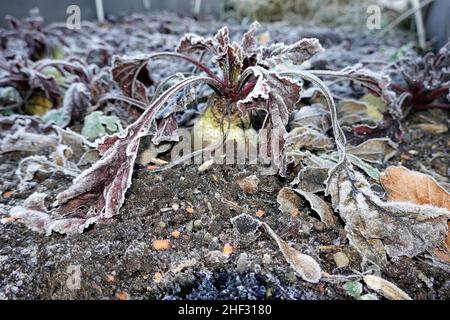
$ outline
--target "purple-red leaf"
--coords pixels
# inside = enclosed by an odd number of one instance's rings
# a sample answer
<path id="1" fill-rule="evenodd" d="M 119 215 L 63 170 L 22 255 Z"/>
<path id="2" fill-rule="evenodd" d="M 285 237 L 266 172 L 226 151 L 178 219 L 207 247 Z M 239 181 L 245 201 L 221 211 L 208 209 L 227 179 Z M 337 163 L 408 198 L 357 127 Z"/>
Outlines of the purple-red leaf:
<path id="1" fill-rule="evenodd" d="M 237 106 L 240 111 L 245 114 L 252 109 L 264 110 L 266 114 L 262 129 L 266 129 L 267 137 L 264 137 L 260 147 L 265 150 L 271 155 L 273 163 L 278 169 L 279 174 L 283 176 L 286 174 L 286 164 L 285 137 L 287 134 L 286 127 L 289 120 L 289 116 L 300 97 L 301 86 L 299 82 L 266 70 L 259 67 L 251 67 L 245 72 L 252 73 L 256 81 L 253 90 L 244 98 L 238 101 Z"/>
<path id="2" fill-rule="evenodd" d="M 144 55 L 133 57 L 124 57 L 126 58 L 115 56 L 113 59 L 113 64 L 112 73 L 114 81 L 116 81 L 124 94 L 129 97 L 133 98 L 142 102 L 146 105 L 148 105 L 148 100 L 146 92 L 146 86 L 149 86 L 153 83 L 150 77 L 148 69 L 148 61 L 149 57 Z"/>

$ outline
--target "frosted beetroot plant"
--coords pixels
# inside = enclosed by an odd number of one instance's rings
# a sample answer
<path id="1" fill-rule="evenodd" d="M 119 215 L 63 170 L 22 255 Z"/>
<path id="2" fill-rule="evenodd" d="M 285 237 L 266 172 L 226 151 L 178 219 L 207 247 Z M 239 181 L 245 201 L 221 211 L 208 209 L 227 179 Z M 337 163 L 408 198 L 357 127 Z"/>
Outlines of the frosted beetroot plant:
<path id="1" fill-rule="evenodd" d="M 450 109 L 450 41 L 445 45 L 435 54 L 431 52 L 420 58 L 409 58 L 403 59 L 390 66 L 390 70 L 393 81 L 390 88 L 396 92 L 403 107 L 403 116 L 405 116 L 411 111 L 425 110 L 435 108 L 446 109 Z"/>
<path id="2" fill-rule="evenodd" d="M 89 225 L 101 219 L 107 219 L 117 214 L 124 201 L 126 192 L 129 187 L 141 137 L 150 134 L 157 125 L 154 134 L 160 141 L 173 138 L 177 129 L 174 113 L 185 107 L 189 101 L 188 88 L 200 84 L 207 84 L 223 99 L 230 102 L 231 106 L 244 115 L 253 109 L 266 111 L 263 128 L 277 131 L 276 142 L 269 138 L 261 143 L 270 153 L 272 144 L 278 144 L 280 152 L 271 155 L 273 164 L 277 167 L 280 175 L 285 175 L 286 165 L 284 146 L 287 122 L 291 111 L 300 98 L 301 83 L 285 75 L 270 70 L 278 63 L 288 59 L 296 64 L 300 64 L 322 49 L 317 39 L 303 39 L 291 45 L 275 44 L 268 47 L 259 47 L 254 36 L 258 24 L 254 23 L 239 43 L 230 41 L 228 28 L 223 26 L 213 38 L 205 38 L 192 34 L 185 35 L 181 40 L 175 52 L 165 52 L 130 58 L 114 57 L 112 73 L 114 78 L 124 95 L 114 95 L 105 98 L 118 99 L 140 107 L 144 111 L 138 119 L 123 131 L 113 135 L 106 136 L 99 140 L 97 147 L 102 157 L 88 169 L 80 174 L 69 188 L 57 195 L 53 210 L 48 212 L 25 206 L 16 208 L 13 215 L 31 218 L 26 223 L 35 230 L 49 234 L 53 231 L 64 233 L 82 232 Z M 171 87 L 160 95 L 150 104 L 146 93 L 146 86 L 152 82 L 145 71 L 147 67 L 151 72 L 150 60 L 163 57 L 182 59 L 192 64 L 205 75 L 197 75 L 186 78 Z M 193 56 L 194 51 L 212 55 L 211 63 L 221 69 L 219 74 Z"/>

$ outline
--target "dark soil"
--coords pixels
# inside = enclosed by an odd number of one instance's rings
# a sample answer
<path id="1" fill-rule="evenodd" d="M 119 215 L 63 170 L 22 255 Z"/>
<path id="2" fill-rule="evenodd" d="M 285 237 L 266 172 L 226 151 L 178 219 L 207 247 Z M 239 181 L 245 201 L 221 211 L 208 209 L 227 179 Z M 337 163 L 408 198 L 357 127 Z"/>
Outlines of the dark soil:
<path id="1" fill-rule="evenodd" d="M 230 219 L 244 212 L 254 215 L 258 209 L 265 213 L 261 220 L 273 227 L 275 231 L 296 248 L 316 258 L 323 270 L 331 274 L 342 275 L 354 274 L 351 269 L 361 270 L 361 257 L 348 245 L 342 225 L 329 230 L 304 204 L 299 215 L 293 218 L 280 212 L 276 200 L 278 192 L 288 182 L 272 176 L 258 175 L 258 168 L 250 166 L 215 166 L 201 175 L 195 165 L 189 165 L 157 174 L 142 168 L 137 169 L 121 215 L 101 225 L 97 225 L 80 235 L 44 237 L 27 229 L 19 223 L 0 224 L 1 299 L 115 299 L 117 292 L 126 292 L 134 299 L 349 299 L 340 281 L 323 281 L 318 284 L 310 284 L 297 277 L 285 260 L 273 240 L 261 228 L 242 235 L 239 228 L 231 223 Z M 396 284 L 415 299 L 448 299 L 450 282 L 447 272 L 433 266 L 420 257 L 415 259 L 404 258 L 391 262 L 389 269 L 383 272 L 382 276 Z M 448 134 L 431 136 L 409 133 L 401 145 L 399 154 L 393 162 L 399 162 L 401 153 L 413 149 L 418 151 L 415 161 L 426 161 L 433 149 L 447 148 Z M 2 190 L 14 189 L 16 159 L 23 157 L 20 153 L 1 157 Z M 64 188 L 70 182 L 62 176 L 42 177 L 43 180 L 29 192 L 40 190 L 53 194 Z M 244 193 L 235 182 L 238 176 L 246 176 L 256 173 L 260 180 L 258 193 L 250 195 Z M 72 265 L 81 266 L 81 289 L 70 290 L 67 286 L 70 275 L 68 268 Z M 28 197 L 28 192 L 23 194 L 14 193 L 11 199 L 2 199 L 2 213 L 6 214 L 8 208 Z M 350 258 L 350 266 L 343 268 L 337 268 L 332 255 L 340 250 Z M 156 251 L 152 245 L 154 239 L 170 239 L 170 250 Z M 225 242 L 232 245 L 233 252 L 227 259 L 222 253 Z M 181 231 L 178 239 L 170 235 L 174 230 Z M 162 276 L 159 282 L 154 277 L 158 271 Z M 172 204 L 178 204 L 179 208 L 175 213 Z M 191 214 L 185 209 L 189 207 L 195 209 Z M 230 206 L 228 201 L 234 202 L 241 210 L 234 205 Z"/>

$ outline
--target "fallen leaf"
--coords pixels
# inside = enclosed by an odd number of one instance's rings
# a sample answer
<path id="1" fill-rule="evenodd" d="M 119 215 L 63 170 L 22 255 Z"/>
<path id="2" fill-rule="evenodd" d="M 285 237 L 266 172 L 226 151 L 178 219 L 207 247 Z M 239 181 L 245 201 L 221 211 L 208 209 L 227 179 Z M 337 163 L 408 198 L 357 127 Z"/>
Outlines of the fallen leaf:
<path id="1" fill-rule="evenodd" d="M 158 251 L 162 250 L 166 250 L 170 248 L 170 240 L 164 239 L 162 240 L 155 240 L 153 241 L 153 245 L 154 249 Z"/>
<path id="2" fill-rule="evenodd" d="M 412 300 L 410 296 L 402 290 L 392 283 L 386 280 L 376 276 L 372 275 L 366 275 L 363 279 L 367 286 L 371 289 L 382 295 L 386 298 L 392 300 Z"/>
<path id="3" fill-rule="evenodd" d="M 279 248 L 286 260 L 296 272 L 300 275 L 303 280 L 313 283 L 319 282 L 321 275 L 321 269 L 319 265 L 311 256 L 301 253 L 294 249 L 286 242 L 279 237 L 266 223 L 262 223 L 262 224 L 271 237 L 276 241 Z"/>
<path id="4" fill-rule="evenodd" d="M 228 257 L 232 254 L 233 250 L 233 248 L 229 243 L 225 243 L 224 247 L 223 248 L 223 254 Z"/>
<path id="5" fill-rule="evenodd" d="M 448 230 L 449 230 L 445 239 L 444 240 L 443 246 L 445 246 L 445 249 L 440 249 L 439 247 L 435 248 L 434 252 L 440 259 L 449 263 L 450 263 L 450 221 L 448 221 Z"/>
<path id="6" fill-rule="evenodd" d="M 367 110 L 368 115 L 372 117 L 374 120 L 378 121 L 382 120 L 383 116 L 383 114 L 382 113 L 386 111 L 386 104 L 381 97 L 376 96 L 371 94 L 367 94 L 361 98 L 362 102 L 366 103 L 368 109 Z"/>
<path id="7" fill-rule="evenodd" d="M 363 122 L 366 123 L 371 121 L 374 122 L 378 117 L 377 115 L 374 119 L 369 113 L 369 109 L 368 106 L 365 102 L 353 100 L 342 100 L 337 106 L 338 120 L 339 118 L 339 124 L 344 125 L 350 125 Z"/>
<path id="8" fill-rule="evenodd" d="M 60 139 L 52 130 L 49 131 L 37 118 L 29 116 L 16 115 L 7 117 L 0 116 L 0 153 L 5 153 L 17 151 L 36 152 L 49 149 L 53 150 L 57 146 Z"/>
<path id="9" fill-rule="evenodd" d="M 414 128 L 418 128 L 428 133 L 435 134 L 439 134 L 444 133 L 448 131 L 448 126 L 443 124 L 432 124 L 424 123 L 422 124 L 418 124 L 411 127 Z"/>
<path id="10" fill-rule="evenodd" d="M 286 138 L 286 146 L 287 152 L 294 150 L 300 150 L 304 149 L 313 150 L 325 150 L 329 149 L 333 147 L 333 140 L 329 137 L 322 133 L 314 129 L 305 127 L 298 127 L 289 132 Z"/>
<path id="11" fill-rule="evenodd" d="M 366 141 L 356 146 L 348 146 L 346 149 L 347 153 L 355 156 L 359 158 L 368 162 L 381 164 L 385 162 L 391 158 L 396 154 L 397 144 L 392 141 L 388 138 L 375 138 Z"/>
<path id="12" fill-rule="evenodd" d="M 311 105 L 305 106 L 298 110 L 293 111 L 290 117 L 289 127 L 293 129 L 299 127 L 307 127 L 315 129 L 321 132 L 326 132 L 330 128 L 329 119 L 329 115 L 328 111 L 324 108 L 322 104 L 315 103 Z"/>
<path id="13" fill-rule="evenodd" d="M 380 178 L 380 182 L 387 192 L 388 199 L 392 201 L 411 202 L 420 205 L 431 205 L 437 207 L 446 209 L 450 211 L 450 194 L 442 187 L 437 183 L 435 179 L 430 176 L 419 172 L 413 171 L 401 166 L 389 166 L 382 174 Z"/>
<path id="14" fill-rule="evenodd" d="M 238 178 L 236 182 L 241 189 L 246 193 L 252 194 L 257 192 L 258 188 L 259 180 L 257 176 L 255 175 L 250 175 L 250 176 Z"/>
<path id="15" fill-rule="evenodd" d="M 363 257 L 382 267 L 387 262 L 385 252 L 392 257 L 404 256 L 413 257 L 420 253 L 433 248 L 440 242 L 447 233 L 447 220 L 450 216 L 450 211 L 435 207 L 402 202 L 384 202 L 370 189 L 370 185 L 362 174 L 354 170 L 349 162 L 345 161 L 340 163 L 330 171 L 330 176 L 327 182 L 327 190 L 332 198 L 333 208 L 338 211 L 345 224 L 345 228 L 350 244 L 356 248 Z"/>
<path id="16" fill-rule="evenodd" d="M 434 252 L 439 259 L 445 262 L 450 263 L 450 255 L 447 253 L 443 251 L 438 248 L 435 248 Z"/>
<path id="17" fill-rule="evenodd" d="M 328 175 L 329 168 L 316 167 L 308 166 L 303 168 L 298 172 L 297 176 L 291 183 L 291 185 L 296 186 L 300 189 L 305 191 L 314 193 L 324 191 L 325 189 L 325 180 L 327 179 Z"/>
<path id="18" fill-rule="evenodd" d="M 334 225 L 335 221 L 333 212 L 327 203 L 322 199 L 318 196 L 310 192 L 308 192 L 298 189 L 291 189 L 299 194 L 308 201 L 311 206 L 311 209 L 315 211 L 319 216 L 322 222 L 328 227 Z"/>
<path id="19" fill-rule="evenodd" d="M 52 101 L 43 95 L 41 94 L 33 94 L 27 101 L 25 109 L 26 113 L 33 115 L 42 116 L 50 109 L 54 106 L 53 105 Z"/>

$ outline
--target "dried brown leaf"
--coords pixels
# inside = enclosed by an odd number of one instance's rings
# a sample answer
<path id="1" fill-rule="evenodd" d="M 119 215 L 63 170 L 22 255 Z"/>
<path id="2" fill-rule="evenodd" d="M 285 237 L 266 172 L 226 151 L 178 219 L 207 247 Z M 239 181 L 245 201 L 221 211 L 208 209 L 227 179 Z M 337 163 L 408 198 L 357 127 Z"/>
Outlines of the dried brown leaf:
<path id="1" fill-rule="evenodd" d="M 430 176 L 419 172 L 413 171 L 401 166 L 389 166 L 382 174 L 380 178 L 381 183 L 387 192 L 388 199 L 392 201 L 409 202 L 421 205 L 429 205 L 450 210 L 450 194 L 436 182 L 436 180 Z"/>

